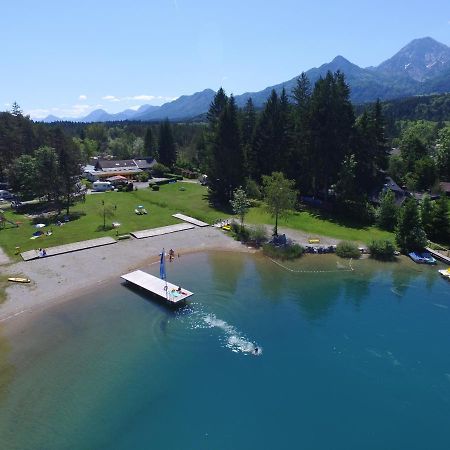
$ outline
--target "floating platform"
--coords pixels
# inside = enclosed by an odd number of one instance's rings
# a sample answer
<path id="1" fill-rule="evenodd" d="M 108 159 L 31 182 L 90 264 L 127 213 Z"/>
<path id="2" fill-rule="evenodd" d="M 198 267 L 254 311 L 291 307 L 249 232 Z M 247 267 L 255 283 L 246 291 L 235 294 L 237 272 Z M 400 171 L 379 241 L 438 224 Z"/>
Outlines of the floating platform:
<path id="1" fill-rule="evenodd" d="M 180 223 L 182 224 L 171 225 L 163 227 L 156 228 L 138 231 L 129 233 L 135 238 L 140 239 L 158 236 L 171 233 L 182 231 L 195 228 L 195 226 L 190 224 L 184 223 Z"/>
<path id="2" fill-rule="evenodd" d="M 183 302 L 187 298 L 193 295 L 193 293 L 185 289 L 181 289 L 181 292 L 178 292 L 178 286 L 163 280 L 140 270 L 137 270 L 121 276 L 121 278 L 134 285 L 139 287 L 163 300 L 173 304 L 178 304 Z"/>
<path id="3" fill-rule="evenodd" d="M 210 225 L 207 223 L 194 218 L 180 213 L 176 213 L 178 214 L 173 214 L 172 217 L 174 217 L 183 221 L 190 223 L 199 227 L 203 227 L 208 226 Z"/>

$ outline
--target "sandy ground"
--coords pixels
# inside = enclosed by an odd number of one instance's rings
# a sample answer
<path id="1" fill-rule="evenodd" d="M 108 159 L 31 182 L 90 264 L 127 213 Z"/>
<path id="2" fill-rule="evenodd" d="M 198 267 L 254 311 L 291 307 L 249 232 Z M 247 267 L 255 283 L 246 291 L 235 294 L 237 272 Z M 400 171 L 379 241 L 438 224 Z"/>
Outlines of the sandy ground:
<path id="1" fill-rule="evenodd" d="M 189 252 L 211 250 L 251 252 L 255 251 L 234 240 L 221 230 L 213 227 L 193 229 L 156 237 L 138 240 L 134 239 L 119 241 L 115 244 L 26 262 L 21 262 L 8 265 L 8 257 L 0 250 L 0 262 L 2 272 L 10 274 L 26 276 L 33 281 L 27 285 L 14 284 L 7 288 L 7 301 L 0 306 L 0 322 L 27 314 L 76 297 L 87 291 L 97 289 L 100 285 L 131 271 L 158 260 L 158 256 L 163 246 L 167 251 L 171 248 L 181 255 Z M 278 233 L 284 233 L 295 241 L 307 245 L 309 235 L 301 232 L 280 227 Z M 320 245 L 336 244 L 337 240 L 320 236 Z"/>

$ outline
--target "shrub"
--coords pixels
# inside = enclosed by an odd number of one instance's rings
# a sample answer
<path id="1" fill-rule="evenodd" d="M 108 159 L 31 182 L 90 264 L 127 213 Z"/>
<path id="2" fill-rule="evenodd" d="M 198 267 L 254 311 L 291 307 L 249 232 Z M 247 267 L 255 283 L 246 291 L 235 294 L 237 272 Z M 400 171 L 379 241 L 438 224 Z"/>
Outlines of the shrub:
<path id="1" fill-rule="evenodd" d="M 153 174 L 158 177 L 162 177 L 164 174 L 169 172 L 169 168 L 166 166 L 160 163 L 155 163 L 157 164 L 153 165 L 152 170 Z"/>
<path id="2" fill-rule="evenodd" d="M 342 242 L 339 242 L 336 248 L 336 253 L 339 257 L 346 258 L 352 258 L 356 259 L 360 257 L 360 252 L 358 246 L 352 242 L 344 241 L 340 241 Z"/>
<path id="3" fill-rule="evenodd" d="M 290 260 L 298 258 L 302 256 L 306 249 L 300 245 L 296 243 L 284 246 L 275 246 L 270 243 L 264 243 L 263 246 L 263 253 L 267 256 L 276 259 L 286 260 Z"/>
<path id="4" fill-rule="evenodd" d="M 267 240 L 267 231 L 264 225 L 258 225 L 256 226 L 250 230 L 250 240 L 254 242 L 257 247 Z"/>
<path id="5" fill-rule="evenodd" d="M 154 191 L 159 191 L 160 187 L 158 186 L 160 185 L 155 184 L 151 185 L 151 189 Z"/>
<path id="6" fill-rule="evenodd" d="M 388 260 L 393 260 L 395 251 L 395 246 L 391 241 L 387 240 L 373 240 L 369 246 L 370 256 L 375 259 L 383 260 L 387 261 Z"/>
<path id="7" fill-rule="evenodd" d="M 254 180 L 250 178 L 246 180 L 246 192 L 247 194 L 250 199 L 260 200 L 262 198 L 261 189 L 257 182 Z"/>
<path id="8" fill-rule="evenodd" d="M 147 182 L 149 179 L 149 174 L 146 172 L 141 172 L 136 175 L 136 179 L 141 182 Z"/>

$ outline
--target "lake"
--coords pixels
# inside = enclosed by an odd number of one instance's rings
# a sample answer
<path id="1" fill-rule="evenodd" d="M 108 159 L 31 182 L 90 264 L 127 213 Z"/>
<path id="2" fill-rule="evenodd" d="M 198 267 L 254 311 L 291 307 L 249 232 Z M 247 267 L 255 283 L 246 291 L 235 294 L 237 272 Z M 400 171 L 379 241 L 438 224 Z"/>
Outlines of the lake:
<path id="1" fill-rule="evenodd" d="M 367 260 L 349 262 L 332 255 L 309 255 L 294 263 L 275 264 L 261 255 L 208 252 L 183 256 L 167 266 L 169 280 L 196 293 L 186 307 L 175 311 L 116 281 L 96 292 L 36 314 L 25 330 L 13 338 L 0 338 L 0 437 L 2 449 L 283 449 L 299 448 L 306 450 L 450 449 L 450 284 L 439 277 L 436 267 L 417 266 L 405 259 L 393 264 Z M 154 265 L 142 268 L 158 276 L 159 268 Z"/>

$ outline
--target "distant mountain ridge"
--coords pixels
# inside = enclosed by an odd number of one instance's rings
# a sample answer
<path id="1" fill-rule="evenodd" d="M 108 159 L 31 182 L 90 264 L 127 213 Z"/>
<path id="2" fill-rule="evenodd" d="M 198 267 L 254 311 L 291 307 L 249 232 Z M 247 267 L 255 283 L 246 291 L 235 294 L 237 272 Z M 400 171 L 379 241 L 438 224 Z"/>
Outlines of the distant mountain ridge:
<path id="1" fill-rule="evenodd" d="M 386 100 L 410 96 L 450 92 L 450 47 L 438 42 L 430 37 L 413 40 L 393 56 L 376 67 L 361 68 L 339 55 L 330 62 L 309 70 L 305 73 L 313 85 L 319 77 L 325 76 L 328 71 L 334 72 L 338 70 L 344 73 L 351 90 L 351 98 L 354 103 L 366 103 L 377 99 Z M 70 120 L 80 122 L 135 120 L 144 121 L 155 121 L 167 119 L 174 121 L 188 120 L 206 113 L 215 94 L 211 88 L 189 95 L 184 95 L 173 101 L 159 106 L 143 105 L 137 111 L 127 110 L 114 114 L 110 114 L 103 110 L 94 111 L 84 118 Z M 279 94 L 284 87 L 289 95 L 296 84 L 297 76 L 289 80 L 256 92 L 248 92 L 235 96 L 237 105 L 243 107 L 247 101 L 251 97 L 256 107 L 262 107 L 274 88 Z M 60 120 L 54 116 L 49 116 L 42 121 L 49 122 Z"/>

